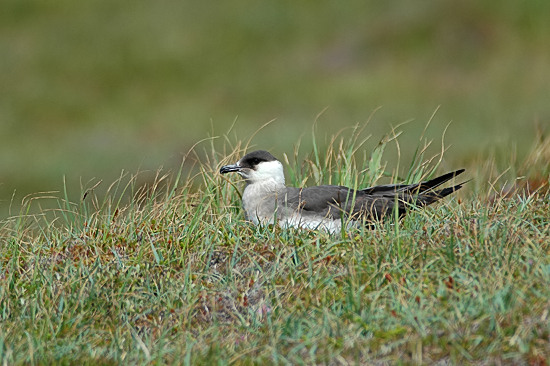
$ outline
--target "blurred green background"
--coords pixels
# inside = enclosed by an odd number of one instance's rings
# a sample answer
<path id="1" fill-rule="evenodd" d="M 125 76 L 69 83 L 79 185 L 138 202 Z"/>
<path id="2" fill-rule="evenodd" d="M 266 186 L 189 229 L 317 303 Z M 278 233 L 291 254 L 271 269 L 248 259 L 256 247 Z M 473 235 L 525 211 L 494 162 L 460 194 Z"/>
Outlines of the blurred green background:
<path id="1" fill-rule="evenodd" d="M 253 139 L 255 146 L 272 150 L 277 156 L 292 149 L 299 136 L 305 135 L 302 145 L 307 151 L 311 129 L 317 115 L 317 132 L 321 139 L 347 126 L 366 122 L 376 109 L 365 131 L 373 135 L 373 144 L 392 127 L 408 120 L 401 140 L 402 154 L 411 154 L 426 123 L 440 105 L 427 135 L 439 140 L 446 125 L 451 122 L 445 141 L 452 146 L 446 157 L 450 165 L 467 163 L 494 150 L 506 160 L 516 151 L 520 157 L 532 146 L 536 127 L 550 125 L 550 1 L 477 0 L 417 2 L 405 1 L 161 1 L 69 0 L 47 1 L 3 0 L 0 16 L 0 212 L 6 213 L 15 190 L 15 203 L 28 193 L 62 189 L 64 175 L 70 188 L 79 194 L 79 180 L 102 179 L 109 184 L 124 170 L 131 171 L 178 167 L 183 154 L 197 141 L 210 135 L 224 135 L 236 119 L 231 135 L 245 140 L 264 123 L 277 119 Z"/>

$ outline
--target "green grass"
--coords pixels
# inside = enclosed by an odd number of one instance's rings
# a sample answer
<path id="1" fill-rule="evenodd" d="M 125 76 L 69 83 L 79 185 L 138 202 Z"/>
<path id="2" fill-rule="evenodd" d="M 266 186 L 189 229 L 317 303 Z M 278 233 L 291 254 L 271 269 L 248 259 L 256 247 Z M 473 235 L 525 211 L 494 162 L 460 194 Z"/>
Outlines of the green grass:
<path id="1" fill-rule="evenodd" d="M 474 179 L 457 195 L 431 208 L 409 214 L 399 225 L 383 222 L 374 230 L 359 230 L 342 235 L 254 226 L 244 222 L 238 191 L 242 185 L 217 174 L 221 164 L 236 161 L 248 144 L 228 138 L 220 146 L 213 142 L 206 148 L 208 159 L 187 174 L 158 174 L 152 185 L 138 185 L 139 177 L 127 175 L 112 184 L 102 199 L 91 186 L 82 188 L 79 201 L 69 202 L 65 192 L 57 198 L 28 198 L 20 215 L 3 220 L 0 229 L 0 361 L 9 364 L 130 364 L 151 362 L 161 364 L 301 364 L 394 363 L 411 364 L 443 361 L 455 364 L 519 363 L 544 364 L 550 351 L 550 216 L 548 191 L 542 188 L 535 194 L 510 190 L 498 194 L 503 184 L 492 158 L 468 167 L 467 176 Z M 328 150 L 313 149 L 304 162 L 288 157 L 287 177 L 292 184 L 323 182 L 357 184 L 413 179 L 430 174 L 440 163 L 441 155 L 430 160 L 421 142 L 415 160 L 400 159 L 401 166 L 390 170 L 384 163 L 383 151 L 396 141 L 390 133 L 370 155 L 360 147 L 365 143 L 357 129 L 331 138 Z M 526 164 L 514 164 L 514 172 L 548 184 L 548 169 L 544 157 L 550 154 L 548 138 L 533 147 Z M 55 200 L 58 208 L 28 215 L 24 212 L 49 200 Z M 344 173 L 348 168 L 356 172 L 350 176 Z M 319 145 L 314 135 L 312 146 Z"/>

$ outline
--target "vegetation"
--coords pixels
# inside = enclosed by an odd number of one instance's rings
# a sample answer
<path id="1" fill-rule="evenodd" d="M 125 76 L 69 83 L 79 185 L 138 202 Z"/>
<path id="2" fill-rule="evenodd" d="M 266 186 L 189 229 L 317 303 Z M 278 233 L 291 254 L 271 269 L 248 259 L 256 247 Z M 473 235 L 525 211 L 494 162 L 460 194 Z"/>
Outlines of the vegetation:
<path id="1" fill-rule="evenodd" d="M 237 364 L 346 364 L 350 363 L 405 364 L 440 362 L 480 364 L 547 364 L 550 351 L 550 216 L 548 191 L 550 140 L 541 138 L 524 164 L 515 164 L 516 173 L 528 175 L 527 183 L 503 186 L 493 160 L 479 161 L 466 172 L 474 180 L 460 193 L 436 206 L 410 214 L 397 225 L 390 221 L 382 223 L 374 230 L 357 230 L 332 236 L 324 232 L 252 226 L 244 221 L 238 192 L 242 186 L 218 174 L 219 167 L 240 157 L 248 144 L 226 139 L 221 148 L 212 141 L 204 159 L 188 175 L 159 173 L 151 186 L 139 186 L 136 176 L 124 176 L 111 185 L 103 199 L 97 195 L 93 184 L 83 187 L 79 201 L 69 202 L 67 188 L 60 198 L 28 197 L 20 214 L 2 221 L 0 231 L 0 360 L 5 364 L 110 364 L 114 363 Z M 292 156 L 283 156 L 288 162 L 287 178 L 291 184 L 318 183 L 365 184 L 418 179 L 431 174 L 444 160 L 440 154 L 430 159 L 423 139 L 413 160 L 401 158 L 402 166 L 391 169 L 384 164 L 383 152 L 399 140 L 396 133 L 384 138 L 370 154 L 365 154 L 360 130 L 354 129 L 323 142 L 329 148 L 320 150 L 314 137 L 312 153 L 303 163 Z M 56 200 L 58 207 L 31 215 L 25 213 L 49 200 Z"/>
<path id="2" fill-rule="evenodd" d="M 160 2 L 4 0 L 0 14 L 0 137 L 0 360 L 2 364 L 286 364 L 394 364 L 447 363 L 546 365 L 550 352 L 550 194 L 550 140 L 547 136 L 550 87 L 550 1 L 476 0 L 425 2 L 296 2 Z M 419 179 L 461 167 L 467 168 L 466 179 L 472 179 L 458 194 L 433 207 L 412 213 L 400 222 L 383 222 L 374 230 L 359 230 L 338 234 L 253 226 L 245 222 L 240 204 L 241 183 L 218 174 L 220 165 L 237 160 L 253 143 L 283 159 L 289 184 L 342 184 L 357 186 Z M 452 147 L 452 155 L 425 142 L 443 136 Z M 209 131 L 229 131 L 226 136 L 196 144 Z M 308 133 L 313 119 L 317 128 L 313 139 L 296 139 Z M 415 139 L 427 119 L 432 122 L 418 143 Z M 343 125 L 358 122 L 363 127 L 339 131 Z M 365 135 L 380 136 L 390 131 L 379 143 Z M 273 119 L 278 120 L 258 132 L 258 127 Z"/>

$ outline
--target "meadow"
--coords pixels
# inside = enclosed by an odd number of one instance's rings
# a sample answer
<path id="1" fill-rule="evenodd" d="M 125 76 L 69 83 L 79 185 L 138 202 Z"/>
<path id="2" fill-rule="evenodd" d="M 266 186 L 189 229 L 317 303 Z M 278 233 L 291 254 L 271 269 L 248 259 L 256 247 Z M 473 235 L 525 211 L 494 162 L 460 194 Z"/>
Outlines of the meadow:
<path id="1" fill-rule="evenodd" d="M 238 160 L 248 143 L 226 138 L 222 148 L 216 149 L 212 139 L 195 148 L 208 155 L 186 176 L 183 170 L 158 174 L 150 186 L 137 185 L 138 176 L 128 175 L 116 180 L 100 198 L 91 186 L 82 188 L 79 201 L 68 201 L 66 193 L 55 197 L 34 197 L 25 202 L 21 213 L 2 222 L 0 256 L 0 359 L 3 364 L 375 364 L 547 364 L 550 351 L 550 218 L 548 184 L 547 160 L 550 154 L 550 139 L 542 138 L 515 171 L 526 174 L 525 182 L 499 189 L 502 173 L 491 159 L 467 167 L 467 186 L 451 198 L 428 209 L 412 212 L 397 224 L 389 219 L 372 230 L 359 229 L 332 235 L 317 231 L 257 227 L 245 222 L 240 203 L 242 184 L 217 173 L 221 165 Z M 383 152 L 403 138 L 395 131 L 384 137 L 367 155 L 362 147 L 366 140 L 358 127 L 333 136 L 326 150 L 313 149 L 304 160 L 296 160 L 297 154 L 285 156 L 288 184 L 325 183 L 356 185 L 394 181 L 411 182 L 434 174 L 444 160 L 444 150 L 429 156 L 429 141 L 421 139 L 413 159 L 402 158 L 399 168 L 389 169 Z M 48 199 L 56 202 L 57 209 L 25 214 Z"/>
<path id="2" fill-rule="evenodd" d="M 4 0 L 0 14 L 0 360 L 2 364 L 508 364 L 547 365 L 550 352 L 550 218 L 548 185 L 550 174 L 550 71 L 550 1 L 472 0 L 417 3 L 352 1 L 280 2 L 165 2 Z M 284 162 L 288 185 L 339 184 L 361 187 L 392 182 L 411 182 L 464 167 L 465 187 L 436 206 L 411 213 L 398 223 L 388 220 L 371 229 L 336 234 L 253 226 L 245 221 L 240 202 L 243 182 L 218 174 L 219 168 L 256 148 L 267 149 Z"/>

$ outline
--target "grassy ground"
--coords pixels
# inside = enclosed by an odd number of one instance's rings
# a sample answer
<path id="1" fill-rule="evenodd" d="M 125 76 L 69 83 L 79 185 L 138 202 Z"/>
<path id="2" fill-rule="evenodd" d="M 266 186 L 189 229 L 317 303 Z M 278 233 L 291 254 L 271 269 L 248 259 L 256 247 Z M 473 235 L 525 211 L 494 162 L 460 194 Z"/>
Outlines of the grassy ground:
<path id="1" fill-rule="evenodd" d="M 92 186 L 84 187 L 79 201 L 70 202 L 65 198 L 28 198 L 22 214 L 2 221 L 0 255 L 0 360 L 6 364 L 40 363 L 93 364 L 127 363 L 226 364 L 350 364 L 408 364 L 440 362 L 458 364 L 547 364 L 550 351 L 550 217 L 548 188 L 550 140 L 540 139 L 524 164 L 515 163 L 513 172 L 530 178 L 504 188 L 491 157 L 467 168 L 471 182 L 456 196 L 426 210 L 411 213 L 398 226 L 386 221 L 376 229 L 331 236 L 323 232 L 284 230 L 274 227 L 254 227 L 244 222 L 237 191 L 242 187 L 217 174 L 221 164 L 237 160 L 246 144 L 226 142 L 224 147 L 208 149 L 208 160 L 195 167 L 191 176 L 159 175 L 150 186 L 137 189 L 136 177 L 123 177 L 112 185 L 104 199 L 97 196 Z M 384 148 L 393 143 L 385 140 L 370 154 L 362 154 L 362 141 L 353 133 L 335 139 L 326 150 L 314 150 L 303 163 L 288 155 L 287 179 L 297 185 L 304 182 L 365 183 L 361 180 L 417 180 L 441 164 L 438 156 L 431 161 L 421 148 L 414 161 L 402 159 L 400 168 L 385 168 Z M 57 201 L 58 209 L 25 216 L 25 210 L 49 200 Z M 355 175 L 343 174 L 351 168 Z M 537 193 L 528 193 L 541 185 Z"/>

